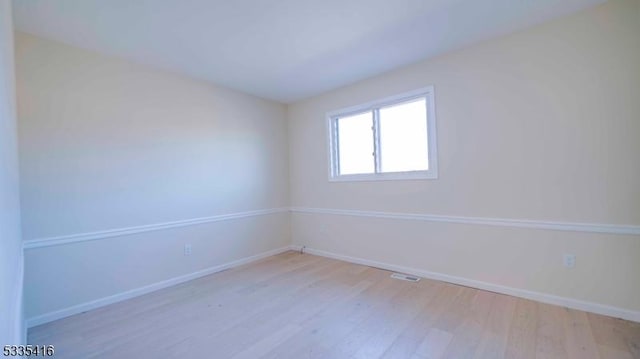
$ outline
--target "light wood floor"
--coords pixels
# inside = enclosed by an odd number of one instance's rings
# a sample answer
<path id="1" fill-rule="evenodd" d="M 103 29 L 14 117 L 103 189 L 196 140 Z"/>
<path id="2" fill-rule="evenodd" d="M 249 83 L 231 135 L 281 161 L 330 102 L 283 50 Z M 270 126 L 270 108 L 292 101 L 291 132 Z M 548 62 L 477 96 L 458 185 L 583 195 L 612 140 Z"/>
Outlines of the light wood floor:
<path id="1" fill-rule="evenodd" d="M 55 344 L 56 358 L 377 358 L 640 358 L 640 324 L 436 281 L 423 279 L 417 283 L 391 279 L 387 271 L 294 252 L 288 252 L 255 263 L 205 277 L 167 289 L 33 328 L 29 332 L 29 344 Z"/>

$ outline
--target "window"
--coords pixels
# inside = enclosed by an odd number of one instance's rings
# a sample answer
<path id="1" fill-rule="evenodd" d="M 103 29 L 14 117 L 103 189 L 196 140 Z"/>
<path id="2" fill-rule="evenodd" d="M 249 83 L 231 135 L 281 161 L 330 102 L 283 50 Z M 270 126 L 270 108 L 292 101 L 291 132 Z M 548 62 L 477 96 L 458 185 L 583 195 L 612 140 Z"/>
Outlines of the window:
<path id="1" fill-rule="evenodd" d="M 336 181 L 416 179 L 437 179 L 436 133 L 435 122 L 434 93 L 433 86 L 422 89 L 342 110 L 332 112 L 327 115 L 328 123 L 330 157 L 330 180 Z"/>

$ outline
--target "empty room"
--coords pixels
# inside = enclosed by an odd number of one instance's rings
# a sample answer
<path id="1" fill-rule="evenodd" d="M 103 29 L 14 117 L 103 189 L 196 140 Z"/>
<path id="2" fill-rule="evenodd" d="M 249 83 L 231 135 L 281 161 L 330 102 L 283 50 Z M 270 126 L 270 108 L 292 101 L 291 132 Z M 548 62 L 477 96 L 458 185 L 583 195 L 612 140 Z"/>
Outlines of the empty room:
<path id="1" fill-rule="evenodd" d="M 113 358 L 409 358 L 529 358 L 640 359 L 640 0 L 279 0 L 0 0 L 0 342 L 2 357 Z"/>

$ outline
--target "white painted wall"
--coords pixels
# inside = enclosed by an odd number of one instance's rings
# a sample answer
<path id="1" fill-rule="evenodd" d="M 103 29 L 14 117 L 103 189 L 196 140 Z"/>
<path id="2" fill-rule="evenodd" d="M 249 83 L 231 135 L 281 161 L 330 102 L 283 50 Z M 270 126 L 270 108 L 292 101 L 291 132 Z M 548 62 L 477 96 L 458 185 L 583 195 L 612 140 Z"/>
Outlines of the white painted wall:
<path id="1" fill-rule="evenodd" d="M 14 44 L 11 11 L 11 2 L 7 0 L 0 0 L 0 345 L 15 344 L 21 344 L 25 342 L 23 326 L 22 294 L 23 272 L 23 262 L 20 221 L 19 179 L 17 146 L 15 76 L 14 69 Z"/>
<path id="2" fill-rule="evenodd" d="M 285 106 L 169 73 L 24 34 L 18 33 L 16 50 L 23 229 L 25 241 L 263 209 L 286 207 L 288 203 L 288 168 Z M 271 214 L 57 246 L 26 250 L 26 316 L 32 318 L 289 245 L 288 212 Z M 184 243 L 192 243 L 193 255 L 183 256 Z"/>
<path id="3" fill-rule="evenodd" d="M 640 111 L 640 0 L 616 0 L 580 13 L 391 72 L 290 106 L 289 121 L 291 202 L 294 207 L 303 207 L 572 222 L 640 225 Z M 636 235 L 617 235 L 368 218 L 314 213 L 293 213 L 292 220 L 293 243 L 325 251 L 459 277 L 640 312 L 640 288 L 636 284 L 640 270 L 640 237 Z M 325 132 L 325 113 L 429 85 L 435 85 L 438 135 L 439 175 L 438 180 L 335 183 L 327 182 L 327 144 Z M 562 267 L 563 253 L 577 254 L 577 267 L 570 270 Z"/>
<path id="4" fill-rule="evenodd" d="M 522 32 L 400 69 L 290 106 L 284 106 L 183 77 L 19 33 L 17 44 L 18 105 L 24 238 L 32 240 L 247 211 L 288 206 L 575 222 L 640 225 L 640 165 L 633 155 L 640 153 L 639 122 L 640 5 L 637 0 L 612 0 L 603 6 Z M 568 298 L 640 313 L 640 289 L 633 284 L 640 270 L 640 236 L 573 232 L 358 217 L 316 213 L 292 213 L 278 213 L 26 250 L 26 317 L 41 322 L 124 293 L 282 247 L 292 243 L 330 252 L 459 278 Z M 328 183 L 324 113 L 428 85 L 435 85 L 438 116 L 439 180 L 431 181 Z M 576 253 L 578 260 L 576 269 L 561 268 L 562 253 Z M 193 244 L 193 256 L 185 257 L 181 252 L 185 243 Z"/>

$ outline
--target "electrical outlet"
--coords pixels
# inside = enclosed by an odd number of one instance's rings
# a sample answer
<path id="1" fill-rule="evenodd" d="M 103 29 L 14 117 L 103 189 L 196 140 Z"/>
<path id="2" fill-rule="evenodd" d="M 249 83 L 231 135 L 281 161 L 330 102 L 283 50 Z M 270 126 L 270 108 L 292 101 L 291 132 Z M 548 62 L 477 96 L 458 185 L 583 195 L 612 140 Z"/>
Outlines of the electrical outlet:
<path id="1" fill-rule="evenodd" d="M 564 254 L 563 259 L 564 267 L 569 268 L 574 268 L 576 264 L 576 255 L 572 254 Z"/>
<path id="2" fill-rule="evenodd" d="M 190 244 L 185 244 L 184 247 L 184 255 L 187 256 L 191 255 L 192 253 L 192 245 Z"/>

